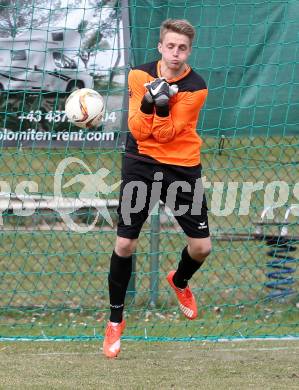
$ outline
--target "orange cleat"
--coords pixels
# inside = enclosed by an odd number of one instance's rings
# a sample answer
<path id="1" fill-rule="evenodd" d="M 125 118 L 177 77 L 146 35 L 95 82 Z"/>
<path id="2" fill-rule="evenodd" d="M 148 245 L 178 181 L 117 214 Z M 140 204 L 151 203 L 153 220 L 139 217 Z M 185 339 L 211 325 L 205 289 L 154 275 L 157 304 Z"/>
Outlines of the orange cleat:
<path id="1" fill-rule="evenodd" d="M 195 298 L 191 290 L 188 286 L 186 288 L 182 289 L 179 288 L 174 285 L 173 281 L 173 277 L 176 271 L 175 272 L 174 270 L 169 272 L 167 276 L 167 280 L 172 288 L 173 288 L 177 296 L 179 302 L 179 306 L 181 310 L 185 317 L 186 317 L 190 320 L 192 320 L 196 318 L 198 314 Z"/>
<path id="2" fill-rule="evenodd" d="M 108 322 L 105 333 L 103 345 L 103 353 L 109 358 L 113 358 L 117 357 L 120 351 L 120 339 L 124 329 L 126 325 L 125 320 L 122 320 L 122 322 L 118 324 L 111 323 L 110 321 Z"/>

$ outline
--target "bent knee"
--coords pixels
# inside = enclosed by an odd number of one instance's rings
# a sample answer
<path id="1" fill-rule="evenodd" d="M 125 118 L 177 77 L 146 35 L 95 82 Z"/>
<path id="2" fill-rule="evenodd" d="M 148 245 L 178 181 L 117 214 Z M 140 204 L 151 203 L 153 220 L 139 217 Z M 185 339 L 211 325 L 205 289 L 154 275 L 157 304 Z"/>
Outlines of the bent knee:
<path id="1" fill-rule="evenodd" d="M 132 255 L 136 248 L 137 243 L 137 239 L 130 239 L 117 236 L 115 247 L 115 252 L 120 256 L 124 257 L 128 257 Z"/>
<path id="2" fill-rule="evenodd" d="M 206 247 L 201 247 L 196 249 L 195 255 L 196 257 L 194 258 L 200 258 L 198 259 L 203 260 L 209 256 L 212 250 L 212 247 L 210 246 L 204 246 Z"/>
<path id="3" fill-rule="evenodd" d="M 210 254 L 212 250 L 212 245 L 210 241 L 208 241 L 204 243 L 200 242 L 190 246 L 189 249 L 189 253 L 191 257 L 195 260 L 201 261 L 203 262 Z"/>

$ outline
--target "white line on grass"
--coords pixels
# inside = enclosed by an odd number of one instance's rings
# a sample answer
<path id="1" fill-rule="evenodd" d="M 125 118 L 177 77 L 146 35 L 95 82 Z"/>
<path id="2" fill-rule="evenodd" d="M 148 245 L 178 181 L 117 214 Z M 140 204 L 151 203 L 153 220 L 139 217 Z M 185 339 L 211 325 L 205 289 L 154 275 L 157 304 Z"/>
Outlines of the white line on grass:
<path id="1" fill-rule="evenodd" d="M 98 355 L 102 352 L 98 351 L 100 352 L 57 352 L 39 353 L 18 353 L 18 355 L 25 356 L 53 356 L 68 355 L 72 356 L 79 355 L 77 356 L 84 355 Z"/>
<path id="2" fill-rule="evenodd" d="M 230 348 L 224 349 L 206 349 L 202 352 L 242 352 L 252 352 L 275 351 L 285 350 L 289 351 L 294 350 L 299 350 L 299 347 L 295 347 L 289 346 L 289 347 L 257 348 L 234 348 L 228 349 Z M 99 355 L 103 352 L 101 351 L 97 351 L 99 352 L 59 352 L 37 353 L 18 353 L 18 355 L 25 356 L 70 356 L 93 355 Z M 168 351 L 163 351 L 166 352 L 172 353 L 175 351 L 171 350 L 166 350 Z"/>
<path id="3" fill-rule="evenodd" d="M 282 350 L 290 351 L 294 351 L 299 350 L 299 346 L 286 346 L 272 347 L 240 348 L 209 348 L 205 341 L 202 345 L 203 349 L 202 352 L 254 352 L 277 351 L 284 351 Z M 33 353 L 18 353 L 18 355 L 27 356 L 67 356 L 93 355 L 98 355 L 102 354 L 102 347 L 96 352 L 51 352 L 37 353 L 31 352 Z M 173 353 L 173 350 L 164 350 L 164 352 Z M 0 349 L 0 355 L 5 349 L 7 348 L 2 348 L 4 349 Z M 6 351 L 5 353 L 10 352 Z"/>
<path id="4" fill-rule="evenodd" d="M 163 337 L 165 338 L 161 339 L 157 337 L 153 337 L 147 336 L 147 338 L 132 337 L 128 336 L 124 336 L 123 340 L 131 342 L 140 342 L 144 341 L 149 342 L 189 342 L 216 343 L 239 342 L 264 341 L 262 342 L 271 341 L 299 341 L 299 337 L 297 336 L 268 337 L 237 337 L 225 338 L 213 339 L 192 338 L 181 339 Z M 70 343 L 74 341 L 79 342 L 99 341 L 101 342 L 103 338 L 93 338 L 81 339 L 71 338 L 67 339 L 63 338 L 56 338 L 42 337 L 30 338 L 24 337 L 20 338 L 10 337 L 0 337 L 0 342 L 11 342 L 9 341 L 18 342 L 20 341 L 25 342 L 68 342 Z"/>

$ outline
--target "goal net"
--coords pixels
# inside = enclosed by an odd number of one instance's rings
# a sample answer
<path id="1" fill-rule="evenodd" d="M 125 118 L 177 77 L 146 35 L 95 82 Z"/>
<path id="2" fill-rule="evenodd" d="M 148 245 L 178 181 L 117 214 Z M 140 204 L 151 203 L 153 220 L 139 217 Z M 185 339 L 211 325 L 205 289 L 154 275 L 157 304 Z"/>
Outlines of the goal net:
<path id="1" fill-rule="evenodd" d="M 153 0 L 111 1 L 32 0 L 20 2 L 6 1 L 0 5 L 0 140 L 2 160 L 0 178 L 1 241 L 0 256 L 0 339 L 101 339 L 109 314 L 107 275 L 115 238 L 121 161 L 126 130 L 127 95 L 126 77 L 129 67 L 158 59 L 157 45 L 160 23 L 167 18 L 186 18 L 195 26 L 197 33 L 189 63 L 207 82 L 209 95 L 197 127 L 203 141 L 202 160 L 213 247 L 213 252 L 191 282 L 199 307 L 199 317 L 194 321 L 186 321 L 180 313 L 173 292 L 169 289 L 165 277 L 177 265 L 186 240 L 171 213 L 161 204 L 145 223 L 134 258 L 134 270 L 126 299 L 127 338 L 154 340 L 202 340 L 213 339 L 298 336 L 299 280 L 299 214 L 298 125 L 299 77 L 298 32 L 299 8 L 295 1 L 213 1 L 197 2 L 186 0 L 162 2 Z M 82 131 L 68 122 L 64 112 L 65 100 L 72 90 L 83 87 L 94 88 L 104 97 L 106 109 L 101 127 Z"/>

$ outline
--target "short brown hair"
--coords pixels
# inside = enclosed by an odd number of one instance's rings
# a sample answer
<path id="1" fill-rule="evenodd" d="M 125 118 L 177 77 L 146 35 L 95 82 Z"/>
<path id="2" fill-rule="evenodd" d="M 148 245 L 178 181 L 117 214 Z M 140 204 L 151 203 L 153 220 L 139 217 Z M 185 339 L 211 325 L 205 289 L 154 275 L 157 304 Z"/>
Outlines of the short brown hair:
<path id="1" fill-rule="evenodd" d="M 190 22 L 184 19 L 168 19 L 163 22 L 162 23 L 160 27 L 160 41 L 161 43 L 163 39 L 165 34 L 170 31 L 181 34 L 185 35 L 189 38 L 191 43 L 192 43 L 193 40 L 195 35 L 195 31 L 194 27 L 190 24 Z"/>

